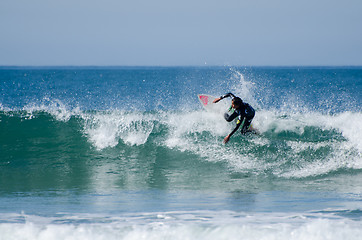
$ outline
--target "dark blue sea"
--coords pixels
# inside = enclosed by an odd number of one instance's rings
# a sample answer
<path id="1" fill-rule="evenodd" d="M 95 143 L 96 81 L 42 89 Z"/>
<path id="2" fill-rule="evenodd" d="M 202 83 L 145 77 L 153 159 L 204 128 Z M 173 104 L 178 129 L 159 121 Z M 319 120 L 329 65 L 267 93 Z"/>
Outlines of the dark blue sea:
<path id="1" fill-rule="evenodd" d="M 269 239 L 287 240 L 294 239 L 362 239 L 362 67 L 0 67 L 0 239 L 198 239 Z M 227 145 L 223 144 L 223 139 L 235 126 L 234 122 L 226 122 L 221 114 L 207 111 L 200 105 L 196 94 L 222 95 L 230 91 L 254 107 L 256 114 L 252 124 L 260 133 L 243 135 L 238 132 L 233 135 Z"/>

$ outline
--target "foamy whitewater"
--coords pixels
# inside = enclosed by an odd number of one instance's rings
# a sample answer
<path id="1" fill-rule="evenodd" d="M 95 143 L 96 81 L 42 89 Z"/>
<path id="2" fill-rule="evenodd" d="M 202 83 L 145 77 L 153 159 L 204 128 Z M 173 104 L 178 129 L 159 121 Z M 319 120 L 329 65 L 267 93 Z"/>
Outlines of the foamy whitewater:
<path id="1" fill-rule="evenodd" d="M 1 67 L 0 75 L 0 239 L 248 239 L 361 239 L 362 231 L 362 67 L 301 67 L 278 68 L 196 67 L 124 67 L 102 68 L 69 67 L 31 68 Z M 218 96 L 231 91 L 257 109 L 253 124 L 260 134 L 241 135 L 238 131 L 225 146 L 222 142 L 224 137 L 231 132 L 235 123 L 227 123 L 220 114 L 203 110 L 196 95 L 202 93 Z M 224 99 L 226 105 L 230 104 L 230 99 Z"/>

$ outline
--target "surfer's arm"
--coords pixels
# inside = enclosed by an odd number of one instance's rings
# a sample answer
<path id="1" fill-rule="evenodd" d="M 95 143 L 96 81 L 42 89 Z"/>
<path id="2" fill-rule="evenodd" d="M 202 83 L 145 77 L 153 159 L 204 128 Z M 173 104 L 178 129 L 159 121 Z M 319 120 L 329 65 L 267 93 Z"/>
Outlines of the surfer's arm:
<path id="1" fill-rule="evenodd" d="M 234 120 L 238 115 L 235 111 L 234 113 L 230 115 L 226 113 L 224 115 L 225 120 L 228 122 L 230 122 Z"/>
<path id="2" fill-rule="evenodd" d="M 216 103 L 220 101 L 221 100 L 220 96 L 219 98 L 215 98 L 213 101 L 213 103 Z"/>
<path id="3" fill-rule="evenodd" d="M 216 103 L 223 99 L 231 96 L 231 97 L 235 98 L 235 94 L 234 96 L 232 93 L 228 93 L 224 95 L 219 97 L 219 98 L 214 99 L 213 103 Z"/>
<path id="4" fill-rule="evenodd" d="M 241 123 L 239 120 L 235 128 L 229 135 L 224 138 L 224 143 L 226 144 L 229 140 L 232 135 L 238 130 L 241 124 Z"/>
<path id="5" fill-rule="evenodd" d="M 231 93 L 228 93 L 220 97 L 222 99 L 229 97 L 235 98 L 236 96 L 235 95 Z"/>

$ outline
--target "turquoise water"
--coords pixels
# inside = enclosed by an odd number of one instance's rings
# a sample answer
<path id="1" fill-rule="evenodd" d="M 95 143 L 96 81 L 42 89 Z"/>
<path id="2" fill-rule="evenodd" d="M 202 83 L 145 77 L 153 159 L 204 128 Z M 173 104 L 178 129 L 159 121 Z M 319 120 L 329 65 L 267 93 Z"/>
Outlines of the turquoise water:
<path id="1" fill-rule="evenodd" d="M 37 68 L 1 67 L 0 75 L 0 239 L 143 239 L 302 239 L 359 239 L 362 223 L 362 127 L 362 67 L 292 67 L 286 68 L 170 67 L 61 67 Z M 261 134 L 244 136 L 237 132 L 226 146 L 221 141 L 233 128 L 233 123 L 227 123 L 222 116 L 202 109 L 196 95 L 202 93 L 218 96 L 230 91 L 242 98 L 257 110 L 252 124 Z"/>

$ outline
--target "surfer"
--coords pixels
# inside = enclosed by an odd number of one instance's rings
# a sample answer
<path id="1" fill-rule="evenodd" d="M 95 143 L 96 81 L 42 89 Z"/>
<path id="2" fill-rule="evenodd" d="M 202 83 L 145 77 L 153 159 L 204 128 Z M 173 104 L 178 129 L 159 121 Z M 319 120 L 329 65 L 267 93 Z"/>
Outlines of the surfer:
<path id="1" fill-rule="evenodd" d="M 255 110 L 247 103 L 243 102 L 241 98 L 237 97 L 231 93 L 227 93 L 227 94 L 213 100 L 213 103 L 216 103 L 223 99 L 228 97 L 232 97 L 232 104 L 230 110 L 234 109 L 233 113 L 230 115 L 227 113 L 223 114 L 226 121 L 230 122 L 234 120 L 237 116 L 238 118 L 235 129 L 227 136 L 224 139 L 224 143 L 226 144 L 229 140 L 232 135 L 237 131 L 242 124 L 243 124 L 241 131 L 242 134 L 244 134 L 252 131 L 250 127 L 251 122 L 255 115 Z"/>

